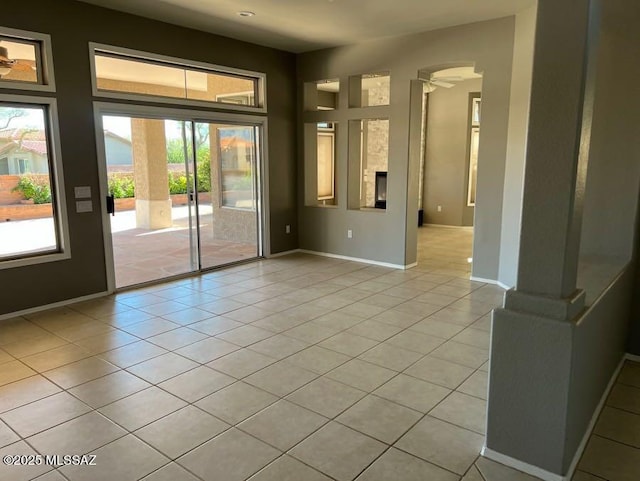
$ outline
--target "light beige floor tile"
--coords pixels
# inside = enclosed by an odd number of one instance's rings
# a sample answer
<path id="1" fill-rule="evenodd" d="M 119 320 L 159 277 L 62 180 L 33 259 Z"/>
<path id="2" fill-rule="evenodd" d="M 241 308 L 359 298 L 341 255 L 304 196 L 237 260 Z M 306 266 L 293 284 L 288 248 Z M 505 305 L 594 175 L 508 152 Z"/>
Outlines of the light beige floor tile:
<path id="1" fill-rule="evenodd" d="M 195 476 L 176 463 L 172 462 L 147 476 L 141 479 L 144 481 L 200 481 Z"/>
<path id="2" fill-rule="evenodd" d="M 227 312 L 224 316 L 243 323 L 249 323 L 254 322 L 269 316 L 272 314 L 268 311 L 252 306 L 246 306 L 233 311 Z M 236 296 L 233 300 L 240 300 L 240 296 Z"/>
<path id="3" fill-rule="evenodd" d="M 414 377 L 452 389 L 456 388 L 475 371 L 471 368 L 467 367 L 448 361 L 432 357 L 429 355 L 407 369 L 405 373 Z"/>
<path id="4" fill-rule="evenodd" d="M 98 413 L 93 411 L 54 427 L 29 438 L 29 443 L 43 455 L 87 454 L 129 433 Z"/>
<path id="5" fill-rule="evenodd" d="M 119 371 L 75 387 L 69 390 L 70 393 L 95 409 L 106 405 L 147 388 L 151 386 L 149 383 L 125 371 Z"/>
<path id="6" fill-rule="evenodd" d="M 250 325 L 245 325 L 235 329 L 219 334 L 215 337 L 240 346 L 245 347 L 270 337 L 275 336 L 273 332 Z"/>
<path id="7" fill-rule="evenodd" d="M 578 470 L 579 471 L 576 471 L 572 479 L 572 481 L 603 481 L 604 478 L 598 477 L 586 472 Z M 485 481 L 481 479 L 480 481 Z"/>
<path id="8" fill-rule="evenodd" d="M 67 481 L 58 471 L 54 470 L 32 479 L 34 480 L 32 481 Z"/>
<path id="9" fill-rule="evenodd" d="M 123 331 L 118 330 L 114 330 L 109 332 L 86 338 L 75 341 L 74 343 L 93 355 L 98 354 L 118 348 L 138 341 L 140 339 Z"/>
<path id="10" fill-rule="evenodd" d="M 163 318 L 177 324 L 185 326 L 213 317 L 211 312 L 201 309 L 191 307 L 178 311 L 169 313 L 162 315 Z M 182 302 L 179 298 L 177 302 Z"/>
<path id="11" fill-rule="evenodd" d="M 335 422 L 331 422 L 292 449 L 289 454 L 307 464 L 340 481 L 350 481 L 385 450 L 386 445 Z"/>
<path id="12" fill-rule="evenodd" d="M 197 331 L 184 327 L 162 333 L 147 339 L 147 341 L 157 345 L 168 350 L 175 350 L 206 338 L 207 335 Z"/>
<path id="13" fill-rule="evenodd" d="M 168 351 L 148 342 L 144 341 L 139 341 L 113 350 L 102 353 L 100 357 L 122 368 L 126 368 L 133 365 L 163 354 Z"/>
<path id="14" fill-rule="evenodd" d="M 390 369 L 400 372 L 420 359 L 424 355 L 406 349 L 393 346 L 386 343 L 382 343 L 362 354 L 359 358 L 368 362 Z"/>
<path id="15" fill-rule="evenodd" d="M 235 382 L 234 378 L 204 366 L 202 366 L 179 375 L 159 384 L 159 387 L 180 398 L 188 402 L 192 403 L 209 395 L 218 390 Z"/>
<path id="16" fill-rule="evenodd" d="M 435 336 L 430 336 L 416 331 L 406 330 L 390 338 L 386 343 L 394 346 L 399 347 L 423 354 L 427 354 L 443 344 L 444 340 Z"/>
<path id="17" fill-rule="evenodd" d="M 463 326 L 448 323 L 429 317 L 409 327 L 411 331 L 417 331 L 429 335 L 439 337 L 445 339 L 449 339 L 453 337 L 463 330 Z"/>
<path id="18" fill-rule="evenodd" d="M 458 481 L 459 477 L 452 473 L 411 455 L 398 450 L 392 447 L 379 458 L 357 478 L 357 481 L 388 481 L 392 480 L 413 481 Z"/>
<path id="19" fill-rule="evenodd" d="M 184 304 L 180 303 L 176 301 L 166 301 L 158 303 L 140 307 L 139 310 L 152 314 L 156 316 L 163 316 L 183 310 L 189 308 Z"/>
<path id="20" fill-rule="evenodd" d="M 273 446 L 282 451 L 286 451 L 308 436 L 326 423 L 328 419 L 304 408 L 285 400 L 280 400 L 239 424 L 238 428 Z"/>
<path id="21" fill-rule="evenodd" d="M 353 327 L 363 321 L 362 317 L 347 314 L 339 311 L 334 311 L 316 318 L 311 321 L 315 324 L 338 331 L 342 331 Z M 329 309 L 336 307 L 332 306 Z"/>
<path id="22" fill-rule="evenodd" d="M 425 414 L 429 411 L 447 396 L 451 391 L 445 388 L 402 374 L 400 374 L 373 392 L 378 396 L 405 406 Z"/>
<path id="23" fill-rule="evenodd" d="M 365 319 L 372 317 L 386 310 L 386 308 L 380 306 L 376 306 L 368 303 L 368 299 L 345 306 L 338 311 L 348 314 L 359 316 Z"/>
<path id="24" fill-rule="evenodd" d="M 204 364 L 212 361 L 216 359 L 239 349 L 239 347 L 235 345 L 219 339 L 212 338 L 208 338 L 174 351 L 178 354 L 194 361 Z"/>
<path id="25" fill-rule="evenodd" d="M 307 322 L 297 326 L 283 332 L 283 335 L 297 339 L 301 341 L 313 344 L 320 342 L 336 334 L 340 330 L 333 328 L 316 324 L 312 322 Z"/>
<path id="26" fill-rule="evenodd" d="M 194 448 L 213 438 L 231 426 L 193 406 L 187 406 L 158 420 L 138 430 L 134 434 L 168 457 L 174 459 L 184 454 Z"/>
<path id="27" fill-rule="evenodd" d="M 461 481 L 485 481 L 485 479 L 484 479 L 474 464 L 468 471 L 462 479 Z"/>
<path id="28" fill-rule="evenodd" d="M 155 336 L 162 333 L 177 329 L 180 325 L 159 317 L 157 317 L 136 323 L 119 328 L 130 334 L 138 337 L 144 339 Z"/>
<path id="29" fill-rule="evenodd" d="M 527 474 L 483 457 L 482 456 L 478 458 L 475 464 L 476 467 L 484 479 L 492 481 L 540 481 L 539 478 L 531 476 Z"/>
<path id="30" fill-rule="evenodd" d="M 293 355 L 286 359 L 286 362 L 290 363 L 318 374 L 323 374 L 350 360 L 349 356 L 317 346 L 312 346 Z"/>
<path id="31" fill-rule="evenodd" d="M 245 304 L 240 302 L 221 298 L 221 299 L 211 302 L 199 305 L 199 308 L 211 312 L 212 314 L 221 315 L 225 314 L 231 311 L 239 309 L 246 306 Z M 232 291 L 228 289 L 230 293 L 232 292 L 239 293 L 240 287 Z M 214 291 L 215 295 L 221 294 L 219 291 Z"/>
<path id="32" fill-rule="evenodd" d="M 0 448 L 4 447 L 15 442 L 20 441 L 20 437 L 13 431 L 4 423 L 0 421 Z"/>
<path id="33" fill-rule="evenodd" d="M 293 338 L 282 335 L 277 335 L 249 346 L 249 349 L 264 355 L 280 360 L 304 349 L 310 346 L 310 344 Z"/>
<path id="34" fill-rule="evenodd" d="M 486 424 L 486 413 L 487 401 L 461 393 L 453 392 L 447 397 L 437 406 L 429 412 L 430 416 L 446 421 L 456 425 L 476 432 L 480 434 L 485 434 Z"/>
<path id="35" fill-rule="evenodd" d="M 30 367 L 40 372 L 49 370 L 89 357 L 89 353 L 80 347 L 72 344 L 68 344 L 57 348 L 23 358 L 22 361 Z"/>
<path id="36" fill-rule="evenodd" d="M 283 397 L 316 378 L 318 374 L 312 372 L 298 367 L 286 361 L 279 361 L 245 378 L 245 382 L 278 396 Z"/>
<path id="37" fill-rule="evenodd" d="M 202 399 L 196 403 L 196 406 L 231 424 L 236 424 L 268 406 L 278 400 L 277 397 L 253 386 L 247 384 L 243 382 L 237 382 L 214 393 Z"/>
<path id="38" fill-rule="evenodd" d="M 367 394 L 362 391 L 325 377 L 320 377 L 289 395 L 287 399 L 299 405 L 323 415 L 329 418 L 333 418 L 351 406 Z"/>
<path id="39" fill-rule="evenodd" d="M 188 325 L 189 328 L 208 335 L 213 336 L 229 330 L 241 327 L 243 323 L 229 319 L 225 317 L 216 316 Z"/>
<path id="40" fill-rule="evenodd" d="M 0 364 L 0 386 L 1 386 L 35 375 L 35 371 L 20 361 L 16 360 Z"/>
<path id="41" fill-rule="evenodd" d="M 277 360 L 248 349 L 242 349 L 217 359 L 207 364 L 209 366 L 219 371 L 239 379 L 243 378 L 277 361 Z"/>
<path id="42" fill-rule="evenodd" d="M 133 309 L 128 311 L 120 312 L 113 314 L 99 317 L 99 320 L 115 327 L 121 327 L 143 321 L 155 317 L 153 314 L 148 313 L 135 309 Z M 143 297 L 142 295 L 137 297 Z"/>
<path id="43" fill-rule="evenodd" d="M 404 329 L 412 326 L 417 323 L 427 315 L 427 314 L 413 312 L 399 311 L 395 307 L 375 316 L 370 319 L 380 322 L 395 326 Z M 420 306 L 426 306 L 421 303 L 416 303 Z"/>
<path id="44" fill-rule="evenodd" d="M 474 347 L 452 341 L 449 341 L 433 351 L 430 356 L 450 361 L 465 366 L 476 369 L 489 359 L 489 354 L 488 350 Z"/>
<path id="45" fill-rule="evenodd" d="M 231 481 L 243 481 L 253 474 L 260 470 L 280 455 L 280 452 L 264 443 L 236 429 L 232 428 L 219 436 L 192 451 L 181 458 L 177 462 L 198 476 L 204 479 Z"/>
<path id="46" fill-rule="evenodd" d="M 398 373 L 396 372 L 358 359 L 354 359 L 325 374 L 328 377 L 364 391 L 370 392 L 386 382 Z"/>
<path id="47" fill-rule="evenodd" d="M 8 353 L 2 349 L 0 349 L 0 364 L 16 360 L 15 359 L 15 358 Z"/>
<path id="48" fill-rule="evenodd" d="M 381 342 L 388 339 L 402 331 L 402 328 L 395 326 L 368 319 L 347 330 L 348 333 L 360 336 L 377 341 Z"/>
<path id="49" fill-rule="evenodd" d="M 608 480 L 621 481 L 631 481 L 640 479 L 640 450 L 595 435 L 590 438 L 583 456 L 578 466 L 579 469 L 603 478 Z"/>
<path id="50" fill-rule="evenodd" d="M 378 342 L 364 337 L 342 332 L 319 343 L 319 346 L 351 356 L 357 356 L 377 345 Z"/>
<path id="51" fill-rule="evenodd" d="M 464 327 L 467 327 L 474 323 L 481 315 L 466 312 L 450 308 L 451 307 L 446 307 L 428 317 L 434 319 Z"/>
<path id="52" fill-rule="evenodd" d="M 45 371 L 43 375 L 64 389 L 70 388 L 112 373 L 120 369 L 116 366 L 96 357 L 91 357 L 49 371 Z"/>
<path id="53" fill-rule="evenodd" d="M 74 342 L 86 338 L 110 332 L 114 330 L 114 327 L 102 322 L 91 320 L 76 326 L 56 330 L 56 335 L 67 340 L 67 341 Z"/>
<path id="54" fill-rule="evenodd" d="M 287 455 L 283 455 L 274 461 L 265 468 L 249 479 L 249 481 L 330 481 L 332 480 L 319 472 Z"/>
<path id="55" fill-rule="evenodd" d="M 484 436 L 431 417 L 427 415 L 395 444 L 398 448 L 439 466 L 462 475 L 466 472 L 476 459 L 482 447 L 484 440 Z"/>
<path id="56" fill-rule="evenodd" d="M 178 398 L 156 387 L 151 387 L 109 404 L 99 409 L 101 413 L 121 426 L 130 431 L 138 429 L 185 406 L 187 404 Z"/>
<path id="57" fill-rule="evenodd" d="M 130 435 L 119 439 L 95 451 L 97 465 L 88 470 L 86 466 L 69 466 L 61 468 L 61 472 L 72 481 L 111 481 L 115 480 L 122 481 L 135 481 L 154 471 L 170 461 L 167 458 L 132 435 Z"/>
<path id="58" fill-rule="evenodd" d="M 29 403 L 43 398 L 61 391 L 59 387 L 52 383 L 41 375 L 36 375 L 0 387 L 0 413 L 8 411 Z"/>
<path id="59" fill-rule="evenodd" d="M 45 335 L 9 344 L 3 346 L 4 355 L 0 353 L 0 364 L 2 359 L 9 360 L 14 360 L 10 357 L 21 358 L 35 354 L 68 344 L 67 340 L 52 334 L 45 334 Z M 8 357 L 7 353 L 12 355 Z"/>
<path id="60" fill-rule="evenodd" d="M 615 384 L 612 389 L 610 394 L 606 402 L 607 405 L 620 409 L 632 412 L 636 414 L 640 414 L 640 389 L 634 387 L 621 384 Z"/>
<path id="61" fill-rule="evenodd" d="M 336 421 L 388 444 L 392 444 L 423 416 L 422 414 L 387 400 L 372 395 L 368 395 L 337 417 Z"/>
<path id="62" fill-rule="evenodd" d="M 489 332 L 470 327 L 465 329 L 451 339 L 453 341 L 487 350 L 489 349 L 490 340 L 490 336 Z"/>
<path id="63" fill-rule="evenodd" d="M 6 465 L 0 462 L 0 479 L 14 481 L 28 481 L 33 479 L 46 472 L 51 470 L 51 467 L 43 465 L 30 465 L 24 466 Z M 37 454 L 25 441 L 19 441 L 0 449 L 0 459 L 7 455 L 22 455 L 29 456 Z"/>
<path id="64" fill-rule="evenodd" d="M 624 365 L 617 380 L 618 383 L 636 387 L 636 388 L 640 388 L 640 364 L 627 361 Z"/>
<path id="65" fill-rule="evenodd" d="M 153 384 L 157 384 L 170 378 L 176 376 L 199 366 L 199 364 L 176 354 L 170 352 L 127 368 L 127 370 L 133 374 Z"/>
<path id="66" fill-rule="evenodd" d="M 600 415 L 594 430 L 594 433 L 606 438 L 638 448 L 640 448 L 640 415 L 605 406 Z"/>
<path id="67" fill-rule="evenodd" d="M 22 437 L 27 437 L 45 430 L 86 413 L 91 409 L 88 406 L 75 398 L 66 392 L 61 392 L 27 405 L 12 410 L 0 415 L 0 418 Z"/>
<path id="68" fill-rule="evenodd" d="M 488 373 L 484 371 L 478 370 L 473 374 L 457 388 L 457 391 L 486 400 L 488 393 Z"/>

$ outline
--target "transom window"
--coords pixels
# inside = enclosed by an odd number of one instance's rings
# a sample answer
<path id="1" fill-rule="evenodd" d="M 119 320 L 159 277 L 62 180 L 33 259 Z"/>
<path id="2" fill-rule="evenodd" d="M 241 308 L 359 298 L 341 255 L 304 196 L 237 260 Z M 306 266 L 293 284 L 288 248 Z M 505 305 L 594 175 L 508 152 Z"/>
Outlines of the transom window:
<path id="1" fill-rule="evenodd" d="M 226 104 L 225 108 L 254 109 L 265 107 L 261 93 L 265 75 L 199 63 L 190 64 L 176 59 L 137 52 L 125 51 L 118 49 L 111 50 L 93 47 L 93 59 L 95 70 L 95 95 L 118 96 L 126 95 L 159 97 L 168 101 L 172 99 L 188 100 L 197 103 L 207 103 Z"/>
<path id="2" fill-rule="evenodd" d="M 48 35 L 0 27 L 0 88 L 55 91 L 54 85 L 50 39 Z"/>

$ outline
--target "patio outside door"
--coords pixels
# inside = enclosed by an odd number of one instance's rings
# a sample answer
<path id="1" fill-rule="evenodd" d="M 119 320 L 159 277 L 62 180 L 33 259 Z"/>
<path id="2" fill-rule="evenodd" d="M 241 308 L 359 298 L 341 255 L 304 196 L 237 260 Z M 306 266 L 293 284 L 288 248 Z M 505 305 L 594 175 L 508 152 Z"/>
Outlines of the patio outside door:
<path id="1" fill-rule="evenodd" d="M 260 256 L 260 227 L 258 211 L 258 127 L 253 125 L 235 125 L 165 119 L 102 115 L 108 189 L 114 203 L 114 214 L 110 219 L 116 289 Z"/>

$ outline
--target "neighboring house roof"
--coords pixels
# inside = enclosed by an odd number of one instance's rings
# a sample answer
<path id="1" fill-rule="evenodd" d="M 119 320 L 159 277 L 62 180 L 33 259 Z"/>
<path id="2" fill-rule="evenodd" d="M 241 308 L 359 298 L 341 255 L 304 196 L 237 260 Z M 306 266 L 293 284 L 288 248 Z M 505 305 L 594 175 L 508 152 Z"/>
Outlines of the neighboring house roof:
<path id="1" fill-rule="evenodd" d="M 21 128 L 19 129 L 12 129 L 0 130 L 0 140 L 31 140 L 46 141 L 45 131 L 37 130 L 25 129 Z"/>
<path id="2" fill-rule="evenodd" d="M 47 155 L 47 145 L 46 141 L 42 140 L 24 140 L 21 142 L 15 140 L 11 140 L 6 144 L 0 147 L 0 154 L 7 153 L 15 150 L 19 150 L 23 152 L 32 152 L 38 155 L 45 156 Z"/>
<path id="3" fill-rule="evenodd" d="M 234 137 L 224 137 L 220 139 L 220 146 L 222 150 L 232 149 L 241 147 L 247 149 L 252 149 L 254 145 L 252 141 L 240 138 L 241 137 L 232 136 Z"/>
<path id="4" fill-rule="evenodd" d="M 115 140 L 117 140 L 129 145 L 131 145 L 131 140 L 128 139 L 124 137 L 118 135 L 110 131 L 105 129 L 104 134 L 105 138 L 112 138 Z"/>

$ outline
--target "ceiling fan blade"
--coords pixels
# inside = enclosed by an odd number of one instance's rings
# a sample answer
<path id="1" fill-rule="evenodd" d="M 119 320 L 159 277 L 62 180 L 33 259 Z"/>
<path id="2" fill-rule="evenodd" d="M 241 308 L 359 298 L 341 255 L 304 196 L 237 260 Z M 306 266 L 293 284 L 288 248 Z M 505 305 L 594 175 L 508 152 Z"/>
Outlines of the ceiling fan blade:
<path id="1" fill-rule="evenodd" d="M 432 79 L 430 82 L 434 85 L 439 87 L 450 88 L 454 87 L 456 85 L 455 84 L 435 79 Z"/>
<path id="2" fill-rule="evenodd" d="M 436 73 L 433 77 L 432 75 L 432 80 L 442 81 L 447 82 L 459 82 L 464 80 L 465 79 L 461 76 L 438 76 Z"/>

